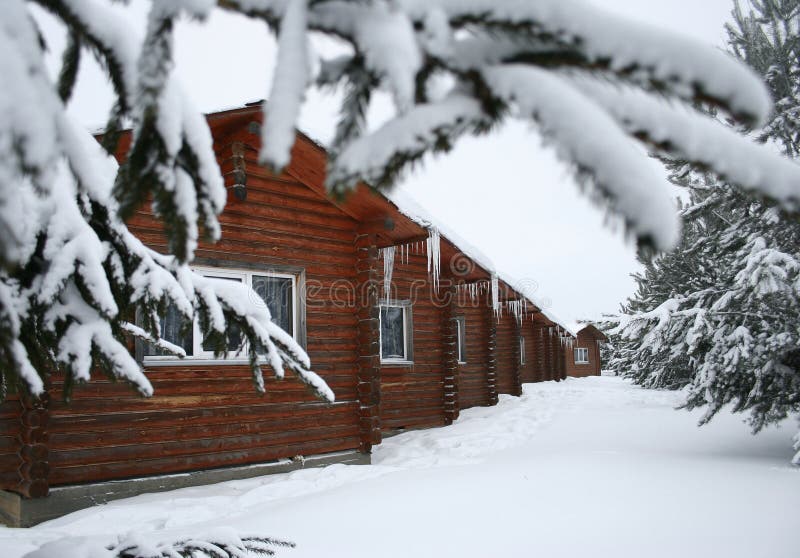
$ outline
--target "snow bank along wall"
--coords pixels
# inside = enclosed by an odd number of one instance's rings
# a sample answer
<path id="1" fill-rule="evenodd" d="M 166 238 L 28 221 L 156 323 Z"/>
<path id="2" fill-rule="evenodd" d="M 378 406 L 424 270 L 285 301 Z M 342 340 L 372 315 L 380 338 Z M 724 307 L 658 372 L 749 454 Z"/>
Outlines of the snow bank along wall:
<path id="1" fill-rule="evenodd" d="M 247 364 L 233 354 L 223 361 L 204 353 L 200 339 L 185 341 L 195 354 L 184 361 L 151 354 L 131 343 L 155 388 L 155 396 L 142 399 L 126 385 L 111 383 L 98 371 L 90 384 L 77 387 L 69 404 L 62 401 L 63 377 L 53 376 L 47 397 L 37 402 L 13 395 L 0 405 L 0 511 L 7 523 L 28 524 L 46 517 L 24 518 L 24 500 L 47 497 L 50 488 L 248 465 L 333 452 L 369 453 L 385 433 L 411 428 L 441 426 L 453 422 L 463 408 L 495 404 L 500 393 L 519 395 L 522 383 L 565 378 L 566 333 L 527 298 L 462 251 L 453 241 L 405 214 L 389 200 L 363 184 L 345 200 L 330 200 L 323 187 L 326 152 L 309 139 L 299 134 L 290 167 L 278 177 L 256 165 L 261 113 L 258 105 L 209 115 L 219 161 L 229 189 L 229 202 L 221 219 L 223 239 L 215 245 L 201 245 L 196 254 L 199 272 L 277 289 L 273 315 L 281 314 L 308 352 L 314 368 L 336 392 L 336 404 L 323 404 L 308 393 L 299 381 L 267 379 L 265 396 L 253 389 Z M 166 245 L 159 221 L 144 208 L 130 221 L 130 229 L 150 246 L 161 251 Z"/>

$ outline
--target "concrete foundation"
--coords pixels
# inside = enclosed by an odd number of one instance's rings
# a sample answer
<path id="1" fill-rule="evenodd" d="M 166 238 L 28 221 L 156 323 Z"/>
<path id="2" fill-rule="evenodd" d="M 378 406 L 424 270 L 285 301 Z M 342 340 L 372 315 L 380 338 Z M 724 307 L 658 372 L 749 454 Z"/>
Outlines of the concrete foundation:
<path id="1" fill-rule="evenodd" d="M 10 527 L 28 527 L 78 510 L 145 493 L 151 493 L 280 473 L 285 473 L 300 469 L 321 467 L 333 464 L 370 464 L 370 455 L 354 451 L 346 451 L 312 456 L 301 459 L 284 460 L 246 466 L 197 471 L 189 473 L 151 477 L 51 488 L 49 497 L 34 499 L 26 499 L 15 493 L 0 490 L 0 522 Z"/>

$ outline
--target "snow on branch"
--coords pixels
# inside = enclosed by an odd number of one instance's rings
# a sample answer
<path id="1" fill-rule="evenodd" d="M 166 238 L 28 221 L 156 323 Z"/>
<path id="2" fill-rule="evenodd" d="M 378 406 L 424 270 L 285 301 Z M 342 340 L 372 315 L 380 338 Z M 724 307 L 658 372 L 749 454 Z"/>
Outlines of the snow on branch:
<path id="1" fill-rule="evenodd" d="M 392 183 L 405 166 L 419 159 L 428 151 L 449 146 L 453 139 L 464 133 L 482 119 L 479 102 L 465 95 L 453 94 L 437 102 L 416 106 L 405 114 L 390 121 L 373 133 L 354 140 L 332 161 L 327 178 L 328 186 L 335 190 L 341 185 L 353 185 L 362 178 L 376 186 L 384 186 Z"/>
<path id="2" fill-rule="evenodd" d="M 286 4 L 278 39 L 278 55 L 269 102 L 264 103 L 264 121 L 266 125 L 262 127 L 262 148 L 260 156 L 261 160 L 270 165 L 278 172 L 287 166 L 290 160 L 290 152 L 295 140 L 295 126 L 310 78 L 308 43 L 306 17 L 307 0 L 297 0 Z"/>
<path id="3" fill-rule="evenodd" d="M 764 146 L 756 144 L 709 116 L 703 115 L 679 102 L 670 102 L 625 85 L 614 84 L 585 74 L 570 73 L 566 78 L 600 105 L 628 132 L 678 159 L 682 159 L 712 170 L 722 178 L 749 189 L 757 190 L 794 208 L 800 201 L 800 166 Z"/>
<path id="4" fill-rule="evenodd" d="M 44 67 L 42 45 L 23 2 L 11 0 L 0 24 L 0 67 L 13 81 L 0 92 L 0 108 L 5 117 L 0 128 L 0 228 L 10 234 L 0 237 L 0 361 L 3 371 L 0 393 L 18 383 L 31 394 L 42 394 L 47 376 L 58 371 L 65 372 L 65 398 L 75 383 L 89 381 L 96 369 L 133 385 L 143 396 L 152 394 L 152 386 L 128 347 L 131 335 L 180 356 L 184 350 L 161 338 L 161 317 L 169 306 L 190 322 L 197 315 L 214 318 L 199 324 L 210 345 L 221 351 L 232 323 L 239 326 L 250 347 L 250 362 L 256 387 L 263 391 L 262 365 L 266 362 L 280 378 L 286 366 L 319 396 L 331 402 L 335 397 L 323 380 L 311 371 L 308 356 L 294 340 L 271 322 L 268 311 L 254 303 L 254 293 L 231 293 L 191 272 L 186 262 L 191 259 L 201 223 L 213 239 L 220 235 L 217 219 L 226 197 L 206 120 L 189 104 L 171 72 L 171 21 L 184 11 L 193 17 L 205 17 L 215 2 L 199 0 L 155 4 L 150 14 L 149 47 L 141 51 L 120 10 L 99 2 L 82 3 L 70 0 L 48 3 L 47 7 L 92 46 L 111 72 L 119 72 L 117 114 L 125 107 L 134 124 L 132 153 L 121 168 L 86 131 L 72 123 Z M 173 255 L 156 254 L 130 233 L 120 215 L 126 213 L 117 201 L 129 202 L 154 186 L 154 207 L 172 224 Z M 154 179 L 143 187 L 143 176 Z"/>
<path id="5" fill-rule="evenodd" d="M 551 38 L 561 44 L 568 44 L 589 63 L 604 66 L 616 72 L 631 74 L 658 84 L 671 94 L 687 99 L 706 97 L 729 109 L 735 115 L 756 125 L 765 123 L 771 104 L 765 87 L 759 83 L 754 72 L 728 55 L 697 41 L 656 27 L 638 23 L 610 13 L 585 0 L 538 0 L 534 2 L 521 2 L 513 0 L 397 0 L 413 20 L 421 20 L 434 6 L 446 13 L 451 22 L 498 28 L 508 27 L 527 28 L 534 36 Z"/>
<path id="6" fill-rule="evenodd" d="M 651 237 L 659 248 L 666 249 L 674 245 L 678 236 L 678 226 L 668 184 L 654 172 L 651 162 L 643 157 L 632 141 L 604 111 L 598 110 L 598 106 L 554 73 L 522 65 L 507 65 L 487 68 L 484 73 L 486 80 L 496 95 L 515 107 L 521 117 L 531 118 L 539 124 L 543 134 L 554 141 L 562 158 L 575 164 L 580 172 L 592 175 L 594 183 L 606 192 L 613 205 L 639 237 Z"/>
<path id="7" fill-rule="evenodd" d="M 622 216 L 640 241 L 667 248 L 677 237 L 676 215 L 663 184 L 653 176 L 631 136 L 645 143 L 658 156 L 679 156 L 795 209 L 799 196 L 794 165 L 776 159 L 767 148 L 752 146 L 715 122 L 697 117 L 689 106 L 712 107 L 748 126 L 766 122 L 770 108 L 769 96 L 750 68 L 711 47 L 614 16 L 584 0 L 374 0 L 362 2 L 291 0 L 175 0 L 151 3 L 144 38 L 131 26 L 127 4 L 103 0 L 6 0 L 0 26 L 0 71 L 4 77 L 0 103 L 0 358 L 34 393 L 49 370 L 65 366 L 76 379 L 87 379 L 97 354 L 106 372 L 133 382 L 145 393 L 150 388 L 123 352 L 133 315 L 142 333 L 160 342 L 160 315 L 170 306 L 188 320 L 197 317 L 217 352 L 225 351 L 228 331 L 234 323 L 248 339 L 254 382 L 262 390 L 261 363 L 266 361 L 279 377 L 287 367 L 326 400 L 333 396 L 311 369 L 304 352 L 264 315 L 236 302 L 242 295 L 194 278 L 189 267 L 202 232 L 212 241 L 218 239 L 226 193 L 206 120 L 191 104 L 174 74 L 174 28 L 179 18 L 204 19 L 217 7 L 266 22 L 268 31 L 278 33 L 277 70 L 267 105 L 261 158 L 278 168 L 288 164 L 296 121 L 310 78 L 310 33 L 317 33 L 351 43 L 349 55 L 323 63 L 316 84 L 341 87 L 346 93 L 327 175 L 328 188 L 341 194 L 361 180 L 386 188 L 428 153 L 447 152 L 462 134 L 482 135 L 511 116 L 534 119 L 565 161 L 596 186 L 589 191 Z M 85 51 L 97 58 L 113 85 L 115 100 L 102 141 L 107 153 L 118 153 L 121 128 L 130 124 L 132 142 L 119 168 L 88 145 L 94 140 L 67 119 L 64 106 L 79 76 L 80 53 Z M 37 3 L 63 24 L 70 39 L 59 84 L 53 83 L 44 64 L 45 50 L 30 8 Z M 169 255 L 152 254 L 128 232 L 124 221 L 148 200 L 164 224 Z M 396 111 L 378 130 L 369 130 L 364 121 L 377 91 L 389 91 Z M 784 266 L 765 253 L 753 264 L 775 280 Z M 593 72 L 612 84 L 576 79 L 577 72 Z M 67 189 L 55 192 L 65 172 L 72 178 Z"/>

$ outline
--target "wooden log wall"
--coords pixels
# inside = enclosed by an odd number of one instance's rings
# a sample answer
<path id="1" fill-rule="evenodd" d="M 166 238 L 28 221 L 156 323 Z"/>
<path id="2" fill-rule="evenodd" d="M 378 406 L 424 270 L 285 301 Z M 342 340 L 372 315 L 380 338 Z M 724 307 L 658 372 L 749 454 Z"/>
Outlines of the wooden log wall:
<path id="1" fill-rule="evenodd" d="M 581 331 L 578 336 L 572 347 L 568 349 L 565 357 L 566 365 L 566 372 L 568 376 L 577 377 L 584 377 L 596 375 L 600 375 L 601 371 L 600 350 L 597 339 L 593 336 Z M 589 356 L 589 363 L 585 364 L 576 364 L 574 358 L 574 348 L 587 348 Z"/>
<path id="2" fill-rule="evenodd" d="M 498 393 L 520 394 L 522 381 L 540 381 L 564 377 L 567 369 L 563 348 L 553 329 L 531 319 L 520 324 L 509 314 L 499 320 L 485 300 L 457 300 L 452 285 L 432 293 L 425 254 L 410 255 L 407 264 L 396 258 L 391 299 L 412 300 L 413 364 L 389 364 L 380 362 L 378 298 L 382 295 L 382 263 L 378 259 L 376 233 L 359 228 L 359 224 L 320 194 L 286 173 L 276 177 L 256 165 L 255 137 L 242 130 L 215 145 L 228 187 L 245 185 L 246 197 L 234 195 L 232 188 L 222 221 L 223 239 L 215 245 L 201 244 L 197 251 L 198 264 L 214 267 L 271 271 L 301 270 L 305 281 L 305 339 L 314 370 L 330 385 L 338 398 L 332 406 L 317 400 L 291 375 L 279 382 L 265 369 L 267 394 L 259 396 L 253 387 L 248 366 L 242 363 L 177 361 L 167 366 L 145 365 L 156 395 L 143 399 L 128 386 L 105 379 L 98 371 L 90 384 L 76 387 L 69 405 L 62 400 L 63 379 L 55 375 L 48 396 L 39 402 L 12 397 L 0 405 L 0 487 L 31 497 L 46 496 L 49 487 L 248 464 L 342 450 L 370 451 L 387 430 L 441 426 L 455 421 L 461 409 L 497 404 Z M 161 223 L 144 208 L 129 222 L 130 228 L 144 243 L 159 251 L 167 250 Z M 455 316 L 463 316 L 466 324 L 466 363 L 457 363 Z M 519 336 L 526 338 L 526 366 L 519 365 Z"/>
<path id="3" fill-rule="evenodd" d="M 525 339 L 526 359 L 525 364 L 520 366 L 520 379 L 521 383 L 532 383 L 541 381 L 541 353 L 539 329 L 535 321 L 529 316 L 525 316 L 520 325 L 520 335 Z"/>
<path id="4" fill-rule="evenodd" d="M 9 395 L 7 399 L 0 404 L 0 488 L 20 492 L 23 484 L 22 471 L 22 466 L 24 462 L 22 455 L 23 449 L 23 431 L 27 429 L 23 421 L 24 404 L 17 395 Z"/>
<path id="5" fill-rule="evenodd" d="M 10 395 L 4 402 L 0 403 L 0 489 L 17 490 L 21 482 L 20 469 L 22 462 L 21 452 L 22 414 L 22 405 L 17 395 Z"/>
<path id="6" fill-rule="evenodd" d="M 240 262 L 264 271 L 287 265 L 305 270 L 307 349 L 315 370 L 326 380 L 338 398 L 333 406 L 316 400 L 300 382 L 287 373 L 287 379 L 277 382 L 266 369 L 266 396 L 255 393 L 247 365 L 182 363 L 166 367 L 146 367 L 155 389 L 154 398 L 139 398 L 129 387 L 98 379 L 76 389 L 71 404 L 62 403 L 58 377 L 54 382 L 51 406 L 50 441 L 51 486 L 264 462 L 297 455 L 366 448 L 375 438 L 363 428 L 358 388 L 365 378 L 358 376 L 359 341 L 356 294 L 346 288 L 356 283 L 356 223 L 321 196 L 285 174 L 276 178 L 255 165 L 255 149 L 248 147 L 245 153 L 247 169 L 247 200 L 238 202 L 231 194 L 222 221 L 223 239 L 215 245 L 201 244 L 197 252 L 198 260 L 235 268 Z M 131 230 L 152 248 L 165 249 L 160 223 L 143 210 L 130 222 Z M 217 145 L 224 171 L 230 145 Z"/>
<path id="7" fill-rule="evenodd" d="M 498 354 L 497 349 L 497 323 L 495 311 L 489 305 L 485 309 L 486 320 L 488 324 L 488 331 L 486 341 L 488 350 L 487 378 L 489 397 L 489 405 L 494 405 L 498 403 L 497 379 L 497 371 L 498 367 L 497 358 Z"/>
<path id="8" fill-rule="evenodd" d="M 516 395 L 521 395 L 521 385 L 519 371 L 520 365 L 519 342 L 519 325 L 515 316 L 504 312 L 496 321 L 497 349 L 497 393 Z"/>
<path id="9" fill-rule="evenodd" d="M 457 296 L 457 290 L 454 284 L 448 278 L 447 286 L 442 288 L 445 297 L 441 313 L 442 321 L 442 368 L 444 379 L 444 401 L 445 423 L 449 425 L 458 418 L 460 409 L 459 404 L 459 387 L 458 337 L 457 310 L 458 305 Z"/>
<path id="10" fill-rule="evenodd" d="M 355 243 L 357 254 L 356 284 L 358 287 L 356 291 L 360 294 L 356 309 L 358 321 L 358 381 L 359 419 L 361 438 L 361 452 L 370 452 L 373 445 L 381 443 L 381 429 L 379 409 L 381 391 L 380 384 L 379 308 L 378 303 L 379 290 L 378 277 L 378 253 L 375 234 L 358 234 Z"/>
<path id="11" fill-rule="evenodd" d="M 487 307 L 485 295 L 476 297 L 473 301 L 469 295 L 461 292 L 457 301 L 456 314 L 464 318 L 466 338 L 466 361 L 458 365 L 458 403 L 461 410 L 477 406 L 488 406 L 492 404 L 492 393 L 489 380 L 490 358 L 489 350 L 490 324 L 494 318 L 491 309 Z"/>
<path id="12" fill-rule="evenodd" d="M 391 300 L 412 300 L 413 346 L 413 364 L 381 363 L 381 396 L 380 413 L 381 425 L 384 432 L 398 429 L 442 426 L 446 423 L 445 408 L 444 371 L 442 367 L 442 350 L 443 344 L 442 317 L 443 305 L 441 294 L 432 292 L 427 267 L 427 256 L 423 254 L 409 254 L 407 263 L 400 261 L 399 253 L 394 263 Z M 379 296 L 383 297 L 383 268 L 381 264 L 380 269 L 381 289 Z"/>
<path id="13" fill-rule="evenodd" d="M 557 328 L 553 328 L 550 338 L 552 360 L 551 361 L 551 369 L 552 379 L 557 381 L 561 380 L 564 368 L 564 358 L 563 345 L 560 337 L 558 333 Z"/>

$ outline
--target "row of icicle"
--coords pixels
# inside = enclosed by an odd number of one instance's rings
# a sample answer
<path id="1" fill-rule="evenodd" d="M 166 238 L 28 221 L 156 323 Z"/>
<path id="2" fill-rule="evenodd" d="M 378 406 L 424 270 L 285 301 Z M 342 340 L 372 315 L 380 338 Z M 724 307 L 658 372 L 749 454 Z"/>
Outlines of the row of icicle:
<path id="1" fill-rule="evenodd" d="M 550 326 L 547 328 L 548 336 L 551 337 L 555 334 L 559 337 L 560 343 L 562 347 L 566 345 L 571 349 L 574 345 L 575 340 L 570 333 L 561 327 L 562 326 Z M 544 330 L 541 330 L 541 335 L 544 335 Z"/>
<path id="2" fill-rule="evenodd" d="M 394 264 L 398 254 L 400 264 L 408 264 L 410 255 L 418 255 L 424 252 L 427 257 L 427 266 L 428 272 L 431 277 L 434 289 L 438 291 L 441 269 L 441 236 L 439 231 L 431 227 L 428 231 L 428 238 L 423 241 L 419 241 L 393 246 L 384 247 L 379 249 L 379 257 L 383 260 L 384 272 L 384 299 L 388 302 L 391 295 L 391 287 Z"/>
<path id="3" fill-rule="evenodd" d="M 419 255 L 424 252 L 427 257 L 427 270 L 432 280 L 434 289 L 438 291 L 441 271 L 441 235 L 437 228 L 430 228 L 428 238 L 424 241 L 419 241 L 393 246 L 389 246 L 379 249 L 379 256 L 383 261 L 384 273 L 383 292 L 386 303 L 390 300 L 394 264 L 398 257 L 401 264 L 408 264 L 410 255 Z M 499 277 L 493 273 L 490 280 L 461 284 L 455 288 L 468 294 L 473 301 L 488 290 L 491 295 L 492 308 L 498 318 L 502 316 L 504 307 L 509 314 L 514 316 L 519 323 L 528 315 L 528 303 L 527 299 L 512 300 L 501 303 L 499 299 Z M 559 325 L 557 329 L 559 337 L 563 338 L 571 339 Z M 533 313 L 530 319 L 534 319 Z"/>

